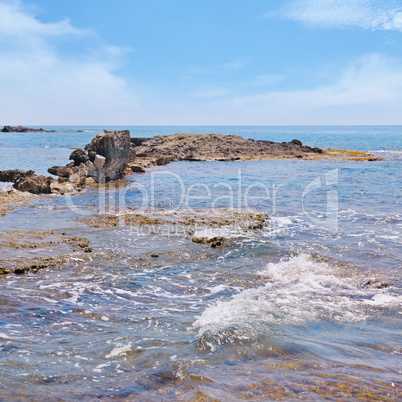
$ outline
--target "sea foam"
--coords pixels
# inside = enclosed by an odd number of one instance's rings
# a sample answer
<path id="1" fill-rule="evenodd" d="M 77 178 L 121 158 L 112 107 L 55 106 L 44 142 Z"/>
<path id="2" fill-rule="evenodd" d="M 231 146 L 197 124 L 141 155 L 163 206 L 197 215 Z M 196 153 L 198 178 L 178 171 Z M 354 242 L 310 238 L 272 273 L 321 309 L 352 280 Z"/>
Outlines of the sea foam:
<path id="1" fill-rule="evenodd" d="M 256 273 L 265 281 L 264 285 L 257 288 L 243 290 L 228 300 L 222 299 L 207 308 L 195 322 L 192 326 L 199 331 L 198 336 L 200 337 L 207 333 L 211 335 L 236 328 L 252 336 L 264 329 L 281 325 L 296 325 L 325 319 L 332 320 L 354 322 L 365 320 L 373 314 L 372 309 L 385 306 L 401 308 L 402 302 L 402 297 L 389 288 L 378 289 L 370 282 L 356 273 L 352 274 L 346 269 L 327 262 L 317 261 L 307 254 L 302 254 L 276 263 L 269 263 L 265 269 Z"/>

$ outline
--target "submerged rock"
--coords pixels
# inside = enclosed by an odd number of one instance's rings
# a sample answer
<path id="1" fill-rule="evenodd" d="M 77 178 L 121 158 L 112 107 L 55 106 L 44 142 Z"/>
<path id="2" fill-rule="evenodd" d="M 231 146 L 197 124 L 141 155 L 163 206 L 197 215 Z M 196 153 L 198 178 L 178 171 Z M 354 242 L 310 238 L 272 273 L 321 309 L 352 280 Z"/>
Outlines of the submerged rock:
<path id="1" fill-rule="evenodd" d="M 212 248 L 216 248 L 221 246 L 225 243 L 226 239 L 222 236 L 216 236 L 211 238 L 201 237 L 194 237 L 192 240 L 192 242 L 200 244 L 209 244 Z"/>

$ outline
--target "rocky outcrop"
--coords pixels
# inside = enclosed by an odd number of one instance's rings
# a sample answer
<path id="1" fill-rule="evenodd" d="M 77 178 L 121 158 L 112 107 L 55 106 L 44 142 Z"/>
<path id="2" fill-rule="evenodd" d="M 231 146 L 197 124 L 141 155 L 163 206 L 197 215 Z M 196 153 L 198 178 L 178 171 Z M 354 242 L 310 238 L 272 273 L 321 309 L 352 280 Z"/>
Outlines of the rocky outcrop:
<path id="1" fill-rule="evenodd" d="M 73 151 L 70 156 L 69 159 L 74 161 L 74 166 L 78 166 L 82 164 L 82 163 L 86 163 L 89 159 L 90 161 L 89 157 L 85 152 L 85 151 L 81 149 L 76 149 L 78 150 Z"/>
<path id="2" fill-rule="evenodd" d="M 105 158 L 104 160 L 100 158 L 95 158 L 93 163 L 104 171 L 106 181 L 118 179 L 124 176 L 127 164 L 134 159 L 135 155 L 133 155 L 131 150 L 130 133 L 128 130 L 118 131 L 106 131 L 105 129 L 103 134 L 99 134 L 84 148 L 88 153 L 90 152 Z"/>
<path id="3" fill-rule="evenodd" d="M 17 180 L 20 176 L 28 174 L 27 173 L 27 172 L 23 170 L 17 169 L 12 169 L 14 170 L 10 170 L 0 171 L 0 182 L 8 182 L 12 183 Z"/>
<path id="4" fill-rule="evenodd" d="M 48 172 L 53 175 L 58 176 L 58 180 L 40 175 L 36 175 L 34 171 L 26 171 L 17 169 L 13 170 L 0 171 L 0 181 L 13 183 L 13 187 L 20 191 L 29 192 L 33 194 L 49 194 L 53 192 L 63 193 L 70 190 L 63 185 L 67 182 L 73 185 L 73 189 L 80 190 L 89 183 L 119 179 L 126 175 L 127 164 L 133 160 L 135 156 L 132 145 L 130 141 L 130 133 L 127 129 L 123 131 L 106 131 L 102 134 L 97 135 L 84 149 L 77 149 L 72 152 L 69 159 L 73 161 L 64 166 L 54 166 L 49 168 Z"/>
<path id="5" fill-rule="evenodd" d="M 55 130 L 45 130 L 41 128 L 39 129 L 32 128 L 28 128 L 23 126 L 15 126 L 17 127 L 9 126 L 4 126 L 2 130 L 0 131 L 5 132 L 19 132 L 17 133 L 24 132 L 42 132 L 44 133 L 55 132 Z"/>
<path id="6" fill-rule="evenodd" d="M 26 192 L 29 192 L 33 194 L 51 194 L 51 184 L 53 180 L 51 177 L 46 177 L 41 175 L 37 176 L 33 170 L 27 171 L 17 169 L 13 170 L 0 171 L 0 182 L 12 182 L 15 189 Z"/>
<path id="7" fill-rule="evenodd" d="M 132 139 L 132 143 L 138 144 L 135 149 L 138 158 L 155 158 L 155 164 L 164 164 L 174 160 L 205 161 L 228 161 L 272 159 L 279 158 L 302 158 L 308 154 L 317 154 L 322 153 L 322 149 L 305 146 L 298 140 L 293 140 L 289 142 L 277 143 L 269 141 L 246 139 L 236 135 L 206 134 L 176 134 L 169 136 L 158 136 L 151 138 L 147 138 L 143 141 L 139 139 Z"/>
<path id="8" fill-rule="evenodd" d="M 49 173 L 59 176 L 59 180 L 64 181 L 76 182 L 82 178 L 89 177 L 98 182 L 119 179 L 125 176 L 128 163 L 133 161 L 136 156 L 130 141 L 130 133 L 128 130 L 118 131 L 106 131 L 105 129 L 103 134 L 99 134 L 83 149 L 78 149 L 72 152 L 69 159 L 73 161 L 65 166 L 55 166 L 48 169 Z"/>
<path id="9" fill-rule="evenodd" d="M 20 176 L 14 183 L 13 187 L 20 191 L 29 192 L 33 194 L 51 194 L 51 184 L 53 180 L 51 177 L 46 177 L 42 175 L 36 175 L 31 170 L 32 174 L 28 174 Z"/>

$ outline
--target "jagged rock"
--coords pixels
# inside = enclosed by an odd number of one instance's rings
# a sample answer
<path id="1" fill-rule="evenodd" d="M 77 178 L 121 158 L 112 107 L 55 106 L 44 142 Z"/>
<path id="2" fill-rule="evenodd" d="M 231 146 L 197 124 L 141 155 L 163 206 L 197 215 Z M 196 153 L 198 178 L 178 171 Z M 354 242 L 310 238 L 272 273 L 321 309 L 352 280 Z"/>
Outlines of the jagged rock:
<path id="1" fill-rule="evenodd" d="M 85 176 L 86 177 L 95 177 L 97 176 L 99 172 L 98 171 L 94 165 L 89 159 L 88 161 L 78 167 L 75 173 L 76 173 L 81 177 Z"/>
<path id="2" fill-rule="evenodd" d="M 104 134 L 97 135 L 85 148 L 88 152 L 94 152 L 98 155 L 105 157 L 105 163 L 103 167 L 106 181 L 122 178 L 125 174 L 126 165 L 132 160 L 132 155 L 130 151 L 130 132 L 127 130 L 113 132 L 104 130 Z"/>
<path id="3" fill-rule="evenodd" d="M 227 161 L 250 160 L 272 159 L 285 158 L 297 158 L 302 155 L 322 153 L 321 149 L 303 146 L 301 141 L 297 140 L 293 140 L 289 142 L 277 143 L 271 141 L 246 139 L 236 135 L 206 134 L 185 134 L 178 134 L 166 136 L 158 136 L 142 139 L 138 138 L 132 139 L 132 143 L 136 145 L 137 158 L 156 158 L 167 163 L 173 160 L 204 161 Z"/>
<path id="4" fill-rule="evenodd" d="M 84 150 L 80 149 L 76 149 L 76 150 L 72 152 L 69 158 L 69 159 L 74 161 L 74 166 L 78 166 L 86 162 L 90 159 L 88 155 L 86 154 Z"/>
<path id="5" fill-rule="evenodd" d="M 47 169 L 48 173 L 64 178 L 68 178 L 73 172 L 74 171 L 70 168 L 72 167 L 64 166 L 54 166 L 50 168 Z"/>
<path id="6" fill-rule="evenodd" d="M 29 192 L 33 194 L 51 194 L 51 184 L 53 179 L 50 177 L 46 177 L 42 175 L 38 176 L 34 174 L 29 174 L 23 175 L 16 179 L 13 185 L 13 187 L 20 191 Z"/>
<path id="7" fill-rule="evenodd" d="M 108 181 L 124 177 L 127 164 L 135 158 L 135 152 L 132 148 L 130 141 L 130 133 L 128 130 L 120 131 L 106 131 L 105 129 L 103 134 L 98 134 L 84 149 L 78 149 L 72 152 L 69 158 L 74 161 L 65 166 L 55 166 L 48 169 L 49 173 L 59 176 L 59 183 L 67 181 L 74 183 L 80 188 L 84 182 L 83 177 L 92 178 L 96 181 L 104 180 Z"/>
<path id="8" fill-rule="evenodd" d="M 14 183 L 13 187 L 20 191 L 24 191 L 29 192 L 35 194 L 47 194 L 51 193 L 50 185 L 52 181 L 52 178 L 43 176 L 37 176 L 34 171 L 31 170 L 27 171 L 16 169 L 14 170 L 0 171 L 0 181 L 5 182 L 10 182 Z"/>
<path id="9" fill-rule="evenodd" d="M 19 177 L 22 175 L 26 175 L 27 173 L 26 171 L 18 169 L 13 169 L 15 170 L 10 170 L 0 171 L 0 182 L 13 182 Z"/>

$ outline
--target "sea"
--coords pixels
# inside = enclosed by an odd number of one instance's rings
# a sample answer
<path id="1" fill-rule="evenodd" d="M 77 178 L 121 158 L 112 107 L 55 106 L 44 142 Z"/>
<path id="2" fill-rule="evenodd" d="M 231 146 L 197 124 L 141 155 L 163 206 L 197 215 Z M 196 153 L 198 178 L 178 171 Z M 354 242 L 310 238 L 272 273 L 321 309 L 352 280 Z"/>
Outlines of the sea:
<path id="1" fill-rule="evenodd" d="M 72 401 L 77 400 L 177 401 L 356 400 L 402 400 L 402 126 L 301 126 L 125 127 L 51 126 L 52 133 L 0 133 L 0 170 L 20 168 L 47 175 L 47 167 L 66 164 L 73 149 L 84 146 L 105 129 L 129 129 L 133 138 L 182 133 L 234 134 L 256 140 L 289 141 L 297 139 L 312 147 L 367 151 L 380 160 L 370 161 L 334 160 L 279 160 L 236 162 L 177 162 L 150 168 L 144 173 L 127 176 L 119 182 L 88 188 L 76 194 L 43 196 L 0 217 L 0 265 L 17 258 L 34 261 L 36 257 L 63 254 L 63 263 L 33 272 L 0 276 L 0 400 Z M 178 227 L 181 217 L 202 214 L 223 219 L 234 210 L 268 215 L 262 228 L 241 230 L 236 226 L 217 228 L 195 227 L 195 233 L 205 237 L 221 236 L 225 240 L 221 248 L 194 242 L 186 231 L 119 224 L 113 227 L 88 226 L 85 218 L 123 214 L 130 210 L 152 216 L 170 216 Z M 89 240 L 92 253 L 54 248 L 9 248 L 6 243 L 7 236 L 21 237 L 50 231 Z M 3 191 L 10 184 L 1 183 Z"/>

